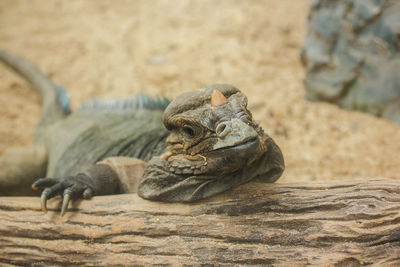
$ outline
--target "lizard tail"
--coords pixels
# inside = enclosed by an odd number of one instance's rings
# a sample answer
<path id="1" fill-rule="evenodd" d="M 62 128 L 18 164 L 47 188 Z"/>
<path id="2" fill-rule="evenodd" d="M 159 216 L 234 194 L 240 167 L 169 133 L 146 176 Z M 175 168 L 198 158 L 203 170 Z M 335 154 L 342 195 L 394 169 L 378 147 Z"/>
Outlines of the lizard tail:
<path id="1" fill-rule="evenodd" d="M 42 113 L 36 131 L 35 141 L 39 141 L 41 139 L 40 134 L 41 130 L 46 126 L 66 117 L 70 112 L 68 96 L 64 89 L 56 85 L 42 72 L 34 65 L 30 62 L 12 55 L 0 49 L 0 60 L 27 80 L 37 92 L 41 95 L 42 101 Z"/>

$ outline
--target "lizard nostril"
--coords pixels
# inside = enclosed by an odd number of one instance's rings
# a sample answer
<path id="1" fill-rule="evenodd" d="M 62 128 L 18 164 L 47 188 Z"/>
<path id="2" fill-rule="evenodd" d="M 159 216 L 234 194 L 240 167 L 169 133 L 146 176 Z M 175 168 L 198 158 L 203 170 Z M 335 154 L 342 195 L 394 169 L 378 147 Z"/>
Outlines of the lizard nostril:
<path id="1" fill-rule="evenodd" d="M 223 122 L 219 124 L 216 128 L 216 132 L 219 137 L 224 137 L 229 133 L 230 129 L 228 125 L 225 123 Z"/>

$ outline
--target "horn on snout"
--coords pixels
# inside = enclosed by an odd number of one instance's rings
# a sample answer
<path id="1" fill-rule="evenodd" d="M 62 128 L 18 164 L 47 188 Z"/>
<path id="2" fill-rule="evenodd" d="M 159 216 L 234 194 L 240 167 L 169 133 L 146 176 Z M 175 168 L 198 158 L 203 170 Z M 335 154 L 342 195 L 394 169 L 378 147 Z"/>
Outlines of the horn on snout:
<path id="1" fill-rule="evenodd" d="M 218 90 L 213 90 L 211 97 L 211 106 L 214 107 L 215 107 L 228 103 L 228 101 L 224 95 Z"/>

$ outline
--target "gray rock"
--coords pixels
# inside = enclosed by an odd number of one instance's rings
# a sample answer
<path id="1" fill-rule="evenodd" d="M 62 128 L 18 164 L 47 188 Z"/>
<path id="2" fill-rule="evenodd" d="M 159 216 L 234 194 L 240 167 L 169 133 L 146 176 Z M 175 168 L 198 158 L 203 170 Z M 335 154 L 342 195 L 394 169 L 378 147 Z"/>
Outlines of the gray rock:
<path id="1" fill-rule="evenodd" d="M 306 98 L 313 101 L 326 101 L 336 104 L 345 109 L 365 111 L 388 119 L 400 124 L 400 0 L 314 0 L 311 5 L 308 20 L 308 28 L 301 54 L 301 58 L 306 70 L 305 84 L 306 88 Z"/>

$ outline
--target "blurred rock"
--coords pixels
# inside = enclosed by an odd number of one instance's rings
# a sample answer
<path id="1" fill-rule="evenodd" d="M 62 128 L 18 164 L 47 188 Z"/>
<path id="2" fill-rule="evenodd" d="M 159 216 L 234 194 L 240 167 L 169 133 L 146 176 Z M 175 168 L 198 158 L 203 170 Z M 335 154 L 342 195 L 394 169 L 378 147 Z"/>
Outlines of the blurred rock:
<path id="1" fill-rule="evenodd" d="M 306 68 L 305 84 L 306 88 L 306 98 L 313 101 L 325 101 L 334 103 L 346 109 L 365 111 L 388 119 L 400 124 L 400 0 L 345 0 L 341 1 L 327 0 L 314 0 L 311 5 L 308 20 L 308 28 L 301 54 L 302 61 Z"/>

